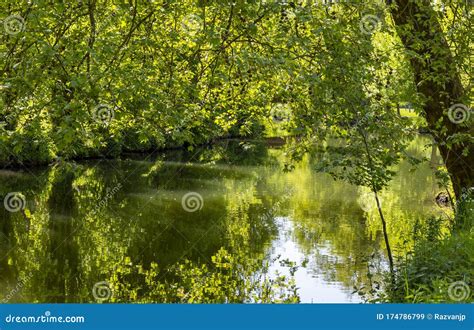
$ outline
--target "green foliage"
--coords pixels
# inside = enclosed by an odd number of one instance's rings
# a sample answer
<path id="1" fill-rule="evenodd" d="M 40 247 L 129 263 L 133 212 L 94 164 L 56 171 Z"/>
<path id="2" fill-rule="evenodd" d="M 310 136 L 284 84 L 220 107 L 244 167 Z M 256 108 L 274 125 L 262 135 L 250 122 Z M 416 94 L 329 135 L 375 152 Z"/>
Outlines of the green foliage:
<path id="1" fill-rule="evenodd" d="M 149 157 L 134 154 L 123 160 L 95 161 L 75 163 L 59 161 L 52 166 L 26 171 L 0 171 L 0 200 L 10 192 L 20 192 L 25 199 L 24 213 L 0 211 L 0 249 L 8 254 L 1 265 L 6 284 L 0 287 L 0 300 L 9 294 L 21 278 L 28 277 L 22 291 L 9 302 L 95 302 L 92 292 L 93 283 L 105 280 L 115 284 L 114 295 L 117 301 L 156 301 L 160 299 L 178 302 L 187 294 L 198 293 L 193 302 L 219 300 L 227 292 L 234 301 L 245 300 L 287 302 L 280 294 L 280 288 L 290 295 L 293 287 L 291 270 L 295 265 L 273 257 L 288 242 L 292 242 L 304 261 L 290 249 L 282 256 L 306 264 L 295 276 L 299 294 L 307 299 L 307 286 L 338 282 L 342 291 L 349 293 L 353 286 L 368 287 L 371 283 L 380 282 L 380 274 L 386 267 L 380 234 L 381 228 L 376 208 L 362 210 L 359 199 L 366 191 L 341 181 L 335 182 L 330 176 L 311 170 L 318 160 L 307 157 L 290 174 L 279 171 L 285 161 L 284 150 L 265 147 L 263 143 L 223 141 L 211 147 L 201 147 L 191 151 L 175 150 Z M 430 167 L 426 163 L 413 172 L 408 162 L 403 162 L 394 169 L 399 173 L 380 196 L 389 225 L 388 229 L 393 247 L 402 246 L 404 238 L 410 237 L 409 248 L 413 245 L 410 234 L 416 219 L 424 220 L 429 213 L 440 217 L 445 211 L 433 203 L 433 192 L 438 190 Z M 189 213 L 183 210 L 181 202 L 184 190 L 197 190 L 204 198 L 204 207 L 199 212 Z M 408 150 L 412 156 L 420 158 L 427 154 L 423 147 L 430 139 L 418 138 Z M 218 253 L 233 268 L 227 269 L 212 260 L 222 246 L 227 252 Z M 327 293 L 314 290 L 316 299 L 323 299 Z M 184 295 L 178 292 L 180 280 L 184 282 Z M 286 276 L 285 280 L 272 270 L 276 268 Z M 314 273 L 319 275 L 323 282 L 313 279 Z M 246 294 L 238 295 L 242 288 L 247 288 Z M 145 282 L 146 273 L 153 282 Z M 370 266 L 365 258 L 371 255 Z M 271 262 L 270 270 L 264 262 Z M 161 289 L 171 291 L 168 296 Z M 366 275 L 369 266 L 372 273 Z"/>
<path id="2" fill-rule="evenodd" d="M 448 289 L 451 284 L 457 281 L 463 281 L 469 286 L 471 291 L 474 289 L 474 273 L 472 269 L 474 248 L 474 237 L 472 232 L 458 233 L 442 240 L 433 241 L 424 241 L 416 246 L 412 256 L 402 262 L 396 282 L 392 285 L 388 285 L 382 298 L 382 301 L 391 302 L 403 302 L 416 303 L 425 302 L 429 303 L 438 302 L 450 302 L 454 301 L 448 296 Z M 471 295 L 468 301 L 474 301 Z"/>
<path id="3" fill-rule="evenodd" d="M 440 8 L 425 1 L 415 1 L 426 10 L 396 27 L 388 15 L 393 7 L 376 0 L 330 3 L 243 0 L 231 1 L 110 1 L 104 0 L 70 1 L 32 0 L 0 3 L 0 17 L 5 21 L 16 19 L 17 29 L 12 30 L 4 23 L 0 41 L 0 166 L 49 163 L 54 160 L 93 157 L 115 157 L 126 151 L 150 151 L 161 148 L 202 144 L 223 137 L 258 137 L 275 117 L 284 117 L 283 128 L 291 135 L 297 135 L 288 151 L 289 159 L 298 161 L 316 148 L 316 169 L 353 184 L 369 187 L 374 193 L 382 190 L 394 176 L 394 168 L 403 156 L 417 126 L 426 124 L 425 119 L 432 119 L 431 127 L 444 151 L 460 146 L 455 157 L 466 157 L 472 148 L 472 135 L 466 128 L 471 122 L 456 126 L 445 117 L 437 118 L 427 113 L 433 100 L 417 91 L 420 85 L 441 89 L 459 75 L 461 94 L 458 101 L 469 106 L 472 99 L 472 10 L 453 1 Z M 254 300 L 269 301 L 268 289 L 275 283 L 265 282 L 263 289 L 239 282 L 234 267 L 229 275 L 220 263 L 227 257 L 219 256 L 214 266 L 223 271 L 215 276 L 206 276 L 210 270 L 189 264 L 170 272 L 188 284 L 184 290 L 195 292 L 201 300 L 218 301 L 227 295 L 236 301 Z M 428 238 L 416 246 L 413 260 L 422 260 L 431 249 L 453 252 L 456 240 L 468 239 L 461 234 L 437 241 L 433 227 Z M 472 204 L 461 199 L 456 222 L 464 226 L 470 223 Z M 366 13 L 376 16 L 380 23 L 368 34 L 360 24 Z M 415 120 L 401 116 L 397 110 L 406 103 L 413 104 L 413 112 L 421 116 Z M 439 22 L 442 31 L 415 33 L 414 26 L 428 26 L 433 21 Z M 446 187 L 454 169 L 448 167 L 449 174 L 439 172 L 439 178 Z M 435 277 L 425 284 L 434 292 L 442 286 Z M 145 281 L 156 275 L 153 270 L 139 270 Z M 440 278 L 454 280 L 459 274 L 445 271 Z M 427 265 L 412 260 L 415 271 L 406 273 L 411 275 Z M 204 290 L 197 289 L 197 278 L 205 278 Z M 420 288 L 415 285 L 405 296 L 412 297 Z M 403 47 L 400 38 L 409 38 L 411 47 Z M 183 298 L 177 292 L 166 299 L 173 301 Z M 239 296 L 239 290 L 250 290 L 251 296 Z M 449 100 L 442 92 L 431 97 Z M 415 60 L 424 71 L 410 66 Z M 158 285 L 156 295 L 161 297 L 162 290 Z M 286 297 L 270 298 L 286 302 Z M 427 43 L 426 34 L 434 35 Z M 220 282 L 228 284 L 219 289 Z"/>
<path id="4" fill-rule="evenodd" d="M 474 262 L 474 229 L 472 221 L 474 217 L 474 210 L 472 206 L 474 199 L 471 198 L 464 200 L 464 205 L 460 206 L 464 211 L 457 211 L 457 217 L 456 224 L 464 223 L 463 229 L 457 228 L 451 233 L 443 233 L 442 228 L 443 220 L 436 218 L 431 218 L 423 226 L 419 224 L 415 226 L 414 237 L 415 243 L 414 249 L 398 259 L 396 275 L 394 279 L 387 275 L 383 291 L 378 292 L 377 298 L 373 299 L 367 298 L 371 301 L 415 303 L 422 303 L 457 302 L 454 290 L 450 295 L 450 286 L 457 282 L 465 283 L 462 302 L 474 302 L 474 270 L 472 266 Z"/>
<path id="5" fill-rule="evenodd" d="M 0 53 L 1 80 L 0 117 L 1 122 L 0 160 L 3 164 L 23 162 L 44 163 L 55 157 L 68 158 L 114 156 L 124 151 L 141 151 L 203 143 L 222 136 L 252 136 L 262 133 L 263 103 L 260 97 L 270 85 L 265 79 L 265 67 L 261 65 L 260 48 L 246 41 L 256 33 L 256 25 L 269 10 L 262 12 L 259 5 L 209 3 L 204 6 L 187 1 L 173 3 L 160 1 L 111 3 L 103 0 L 71 2 L 30 1 L 0 4 L 0 15 L 4 18 L 20 16 L 24 21 L 21 30 L 1 34 Z M 254 19 L 256 24 L 246 24 Z"/>
<path id="6" fill-rule="evenodd" d="M 402 128 L 409 126 L 394 115 L 396 105 L 411 102 L 419 112 L 421 102 L 411 78 L 412 74 L 387 15 L 387 8 L 377 1 L 311 5 L 303 0 L 291 3 L 275 1 L 179 1 L 113 2 L 98 0 L 73 2 L 36 0 L 0 4 L 0 15 L 4 18 L 21 17 L 21 30 L 3 32 L 0 45 L 1 91 L 1 162 L 47 162 L 53 157 L 70 158 L 115 155 L 123 151 L 142 151 L 171 146 L 203 143 L 222 136 L 260 136 L 276 105 L 283 105 L 292 113 L 286 127 L 289 131 L 320 142 L 334 134 L 345 142 L 354 141 L 354 150 L 361 136 L 347 124 L 369 118 L 371 142 L 382 143 L 384 157 L 397 157 L 406 137 Z M 455 63 L 467 73 L 472 67 L 469 63 L 468 21 L 457 14 L 453 5 L 443 18 L 449 40 L 456 49 Z M 378 14 L 381 24 L 370 36 L 361 29 L 362 13 Z M 398 146 L 388 155 L 392 146 Z"/>
<path id="7" fill-rule="evenodd" d="M 299 299 L 295 282 L 293 276 L 298 267 L 290 266 L 291 278 L 277 274 L 272 278 L 268 273 L 268 263 L 260 264 L 254 260 L 250 260 L 246 257 L 229 254 L 225 249 L 221 249 L 212 258 L 212 264 L 196 265 L 189 261 L 182 262 L 164 270 L 160 270 L 156 263 L 152 263 L 148 270 L 140 266 L 134 266 L 128 258 L 116 268 L 110 280 L 114 294 L 112 302 L 134 302 L 149 303 L 153 302 L 170 303 L 298 303 Z"/>

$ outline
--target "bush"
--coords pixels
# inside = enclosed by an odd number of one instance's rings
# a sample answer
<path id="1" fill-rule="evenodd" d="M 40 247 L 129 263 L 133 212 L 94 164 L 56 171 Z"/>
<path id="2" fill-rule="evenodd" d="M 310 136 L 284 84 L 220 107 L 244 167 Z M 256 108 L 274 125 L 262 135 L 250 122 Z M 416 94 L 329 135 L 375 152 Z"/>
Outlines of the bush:
<path id="1" fill-rule="evenodd" d="M 388 273 L 385 279 L 384 292 L 380 294 L 376 300 L 384 302 L 426 303 L 443 302 L 473 302 L 474 280 L 474 228 L 471 223 L 474 218 L 473 206 L 473 196 L 464 195 L 462 199 L 458 204 L 457 211 L 452 232 L 443 235 L 441 229 L 442 219 L 431 218 L 424 227 L 417 231 L 413 250 L 403 259 L 398 259 L 396 272 L 393 277 Z"/>

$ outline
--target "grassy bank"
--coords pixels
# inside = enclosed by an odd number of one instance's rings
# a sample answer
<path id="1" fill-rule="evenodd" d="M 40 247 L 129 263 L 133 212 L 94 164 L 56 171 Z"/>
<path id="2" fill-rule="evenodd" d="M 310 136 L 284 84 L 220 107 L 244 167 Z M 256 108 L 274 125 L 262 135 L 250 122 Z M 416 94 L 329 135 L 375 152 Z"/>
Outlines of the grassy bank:
<path id="1" fill-rule="evenodd" d="M 398 266 L 394 278 L 387 274 L 384 293 L 377 298 L 383 302 L 408 303 L 439 303 L 444 302 L 453 303 L 460 302 L 465 303 L 474 301 L 474 229 L 473 225 L 474 219 L 474 202 L 472 191 L 470 196 L 466 196 L 459 204 L 451 232 L 447 234 L 442 233 L 439 219 L 431 218 L 424 227 L 414 230 L 416 244 L 411 252 L 402 259 L 398 259 Z"/>

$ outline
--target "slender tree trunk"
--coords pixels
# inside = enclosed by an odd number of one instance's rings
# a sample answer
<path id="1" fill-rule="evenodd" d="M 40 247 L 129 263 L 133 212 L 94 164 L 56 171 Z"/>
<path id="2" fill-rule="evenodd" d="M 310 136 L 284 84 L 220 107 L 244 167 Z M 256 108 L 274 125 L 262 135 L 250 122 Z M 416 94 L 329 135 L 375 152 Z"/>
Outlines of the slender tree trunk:
<path id="1" fill-rule="evenodd" d="M 455 195 L 459 199 L 463 189 L 474 186 L 474 144 L 469 142 L 468 145 L 456 144 L 448 147 L 449 137 L 457 133 L 473 134 L 473 128 L 451 122 L 446 114 L 450 107 L 463 101 L 464 92 L 460 77 L 447 42 L 430 0 L 395 0 L 390 9 L 400 38 L 406 49 L 417 56 L 410 56 L 410 61 L 414 74 L 414 78 L 418 91 L 425 98 L 424 111 L 424 116 L 439 148 L 452 182 Z"/>
<path id="2" fill-rule="evenodd" d="M 376 174 L 374 169 L 373 162 L 369 146 L 367 140 L 366 134 L 363 130 L 359 129 L 359 132 L 364 142 L 365 147 L 367 155 L 367 158 L 372 178 L 372 185 L 371 189 L 374 194 L 379 214 L 382 224 L 383 233 L 389 261 L 390 272 L 393 280 L 394 270 L 394 264 L 393 257 L 389 240 L 387 229 L 386 222 L 378 195 L 378 189 L 373 179 Z"/>
<path id="3" fill-rule="evenodd" d="M 390 273 L 393 275 L 394 273 L 394 264 L 393 257 L 389 241 L 387 230 L 386 223 L 382 210 L 380 202 L 378 195 L 376 191 L 374 191 L 376 201 L 378 210 L 381 220 L 383 228 L 383 232 L 385 244 L 386 245 L 387 253 L 389 260 Z"/>

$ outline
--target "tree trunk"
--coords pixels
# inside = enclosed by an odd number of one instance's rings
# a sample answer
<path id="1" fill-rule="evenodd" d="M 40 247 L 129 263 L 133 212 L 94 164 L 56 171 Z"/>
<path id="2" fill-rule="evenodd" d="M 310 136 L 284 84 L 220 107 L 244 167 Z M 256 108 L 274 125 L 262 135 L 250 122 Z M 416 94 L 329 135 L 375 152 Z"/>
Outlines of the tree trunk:
<path id="1" fill-rule="evenodd" d="M 387 251 L 387 253 L 389 260 L 390 273 L 393 275 L 394 273 L 394 264 L 393 257 L 389 241 L 386 223 L 383 213 L 377 191 L 373 191 L 374 193 L 377 206 L 380 218 L 381 218 L 383 231 L 384 239 Z"/>
<path id="2" fill-rule="evenodd" d="M 464 92 L 459 73 L 455 65 L 450 49 L 430 0 L 394 0 L 395 6 L 391 5 L 391 13 L 399 36 L 406 49 L 415 55 L 410 56 L 410 62 L 414 73 L 414 77 L 418 92 L 424 97 L 424 116 L 439 148 L 452 182 L 455 195 L 459 199 L 463 189 L 474 186 L 474 145 L 470 142 L 466 145 L 458 144 L 448 145 L 448 138 L 457 133 L 463 133 L 472 134 L 472 128 L 451 122 L 447 114 L 448 109 L 455 104 L 462 103 Z M 467 147 L 468 153 L 464 152 Z"/>

